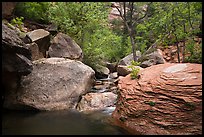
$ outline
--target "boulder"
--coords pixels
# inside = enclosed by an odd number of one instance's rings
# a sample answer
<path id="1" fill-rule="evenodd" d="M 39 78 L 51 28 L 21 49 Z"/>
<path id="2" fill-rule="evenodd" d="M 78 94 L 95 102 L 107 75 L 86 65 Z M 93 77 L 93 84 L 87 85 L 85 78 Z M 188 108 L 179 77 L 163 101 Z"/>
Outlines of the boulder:
<path id="1" fill-rule="evenodd" d="M 28 109 L 49 110 L 72 109 L 76 109 L 75 108 L 79 100 L 79 97 L 88 92 L 93 85 L 94 81 L 94 73 L 93 69 L 79 61 L 61 58 L 44 58 L 34 61 L 33 62 L 33 71 L 28 76 L 22 77 L 21 81 L 21 85 L 15 93 L 9 94 L 5 97 L 4 107 L 10 109 Z"/>
<path id="2" fill-rule="evenodd" d="M 142 63 L 139 65 L 143 68 L 149 67 L 153 65 L 159 64 L 163 64 L 166 63 L 165 59 L 163 58 L 162 51 L 159 49 L 158 49 L 154 51 L 146 54 L 146 55 L 141 56 L 138 60 L 138 61 Z"/>
<path id="3" fill-rule="evenodd" d="M 38 46 L 39 50 L 43 55 L 44 57 L 48 56 L 46 54 L 46 50 L 47 52 L 50 45 L 50 33 L 47 31 L 43 29 L 37 29 L 35 30 L 34 30 L 30 32 L 29 31 L 26 35 L 26 37 L 28 40 L 23 39 L 25 40 L 23 41 L 29 41 L 30 39 L 30 43 L 31 43 L 35 42 Z"/>
<path id="4" fill-rule="evenodd" d="M 33 68 L 32 66 L 31 57 L 31 53 L 27 46 L 25 44 L 19 37 L 16 31 L 10 28 L 3 22 L 2 23 L 2 80 L 3 92 L 11 92 L 11 91 L 15 92 L 18 86 L 19 81 L 22 75 L 27 75 L 31 73 Z"/>
<path id="5" fill-rule="evenodd" d="M 132 69 L 127 67 L 129 66 L 122 65 L 118 65 L 117 70 L 119 76 L 125 76 L 131 73 L 132 70 L 130 70 Z M 139 66 L 134 66 L 134 68 L 139 68 L 140 70 L 144 69 Z"/>
<path id="6" fill-rule="evenodd" d="M 118 65 L 125 65 L 126 66 L 131 65 L 131 61 L 133 60 L 133 54 L 134 53 L 130 54 L 119 61 Z M 140 51 L 136 51 L 136 56 L 140 58 L 141 56 L 141 52 Z"/>
<path id="7" fill-rule="evenodd" d="M 54 36 L 55 35 L 58 33 L 58 26 L 54 24 L 51 24 L 49 25 L 44 29 L 49 32 L 50 32 L 50 34 Z"/>
<path id="8" fill-rule="evenodd" d="M 32 55 L 32 61 L 37 60 L 43 58 L 44 58 L 43 53 L 39 51 L 38 45 L 34 42 L 33 43 L 27 44 L 26 44 L 30 50 Z"/>
<path id="9" fill-rule="evenodd" d="M 117 62 L 109 63 L 111 62 L 106 62 L 106 66 L 110 71 L 110 73 L 116 72 L 117 71 L 117 67 L 118 63 Z"/>
<path id="10" fill-rule="evenodd" d="M 86 95 L 82 96 L 82 98 L 80 102 L 78 103 L 77 108 L 79 111 L 83 111 L 98 110 L 103 109 L 107 107 L 111 107 L 114 106 L 117 98 L 117 95 L 111 92 L 106 92 L 102 93 L 87 93 Z"/>
<path id="11" fill-rule="evenodd" d="M 116 105 L 116 108 L 112 115 L 118 125 L 123 127 L 127 129 L 133 133 L 139 133 L 143 135 L 193 135 L 202 134 L 202 64 L 195 64 L 187 63 L 183 64 L 169 63 L 165 63 L 152 66 L 144 69 L 139 73 L 140 77 L 139 79 L 131 80 L 130 75 L 127 76 L 120 79 L 118 84 L 120 91 Z"/>
<path id="12" fill-rule="evenodd" d="M 82 50 L 78 44 L 70 37 L 67 35 L 60 32 L 61 33 L 59 33 L 55 36 L 51 42 L 51 45 L 50 45 L 48 53 L 50 57 L 60 57 L 76 60 L 82 61 L 83 56 L 82 51 Z"/>
<path id="13" fill-rule="evenodd" d="M 109 74 L 110 74 L 110 70 L 106 67 L 101 65 L 97 65 L 99 66 L 95 67 L 96 77 L 98 79 L 108 78 Z"/>
<path id="14" fill-rule="evenodd" d="M 110 79 L 114 79 L 118 78 L 118 73 L 116 72 L 112 73 L 110 73 L 109 77 Z"/>

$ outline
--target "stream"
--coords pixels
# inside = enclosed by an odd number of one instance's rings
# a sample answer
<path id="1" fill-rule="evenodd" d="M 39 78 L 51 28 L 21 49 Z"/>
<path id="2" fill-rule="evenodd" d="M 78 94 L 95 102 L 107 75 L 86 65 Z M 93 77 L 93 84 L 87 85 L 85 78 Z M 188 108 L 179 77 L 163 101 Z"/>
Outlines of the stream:
<path id="1" fill-rule="evenodd" d="M 86 113 L 75 110 L 69 110 L 47 111 L 33 111 L 29 110 L 25 111 L 15 110 L 11 110 L 3 109 L 2 116 L 2 135 L 125 135 L 130 134 L 120 127 L 115 126 L 111 124 L 111 120 L 113 120 L 111 116 L 112 112 L 114 111 L 115 107 L 107 107 L 102 110 L 97 110 Z M 92 92 L 103 92 L 107 89 L 98 89 Z M 102 79 L 102 81 L 106 80 L 108 79 Z"/>
<path id="2" fill-rule="evenodd" d="M 87 114 L 73 110 L 69 110 L 51 111 L 52 112 L 44 111 L 39 112 L 31 111 L 23 111 L 5 110 L 3 111 L 2 120 L 2 135 L 123 135 L 128 134 L 127 132 L 120 128 L 112 125 L 107 121 L 111 118 L 110 113 L 109 114 L 105 111 L 97 111 Z"/>

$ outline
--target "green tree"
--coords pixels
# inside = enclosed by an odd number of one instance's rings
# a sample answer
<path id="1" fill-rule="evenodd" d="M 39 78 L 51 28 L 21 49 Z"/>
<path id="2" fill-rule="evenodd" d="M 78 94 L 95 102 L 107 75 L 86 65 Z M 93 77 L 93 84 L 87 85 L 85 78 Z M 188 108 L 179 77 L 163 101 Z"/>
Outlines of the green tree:
<path id="1" fill-rule="evenodd" d="M 144 18 L 148 15 L 148 8 L 151 3 L 145 3 L 139 4 L 135 2 L 121 2 L 120 1 L 119 6 L 120 7 L 116 6 L 115 7 L 118 11 L 119 12 L 122 19 L 124 23 L 124 26 L 127 28 L 129 37 L 131 42 L 132 48 L 133 57 L 134 61 L 137 61 L 138 57 L 136 55 L 136 45 L 135 41 L 136 35 L 136 26 L 142 22 Z"/>
<path id="2" fill-rule="evenodd" d="M 179 53 L 180 49 L 179 48 L 178 43 L 183 41 L 184 48 L 183 49 L 183 55 L 185 58 L 185 42 L 189 37 L 193 37 L 198 33 L 200 32 L 199 26 L 200 26 L 202 18 L 202 12 L 201 7 L 202 9 L 201 3 L 197 2 L 190 2 L 192 3 L 186 2 L 155 2 L 151 5 L 152 7 L 152 14 L 151 18 L 149 18 L 147 22 L 145 22 L 147 28 L 147 32 L 151 35 L 151 39 L 160 41 L 161 44 L 165 45 L 176 44 L 177 46 L 178 62 L 180 62 L 180 57 Z"/>
<path id="3" fill-rule="evenodd" d="M 84 58 L 83 62 L 93 68 L 97 66 L 96 64 L 101 64 L 105 61 L 117 61 L 121 58 L 121 54 L 124 50 L 121 42 L 121 37 L 114 33 L 112 31 L 109 27 L 108 20 L 108 15 L 110 11 L 110 3 L 98 2 L 94 3 L 90 2 L 71 2 L 67 3 L 63 2 L 55 2 L 50 6 L 48 14 L 50 21 L 54 23 L 59 26 L 59 30 L 69 35 L 79 44 L 82 49 L 84 54 Z"/>

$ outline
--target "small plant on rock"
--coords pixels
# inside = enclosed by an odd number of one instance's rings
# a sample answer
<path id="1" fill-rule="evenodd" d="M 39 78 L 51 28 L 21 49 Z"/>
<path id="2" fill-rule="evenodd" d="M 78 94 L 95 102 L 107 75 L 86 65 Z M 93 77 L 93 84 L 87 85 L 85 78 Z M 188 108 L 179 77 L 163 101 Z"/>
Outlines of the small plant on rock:
<path id="1" fill-rule="evenodd" d="M 142 63 L 140 62 L 139 62 L 132 60 L 131 63 L 131 65 L 138 66 Z"/>
<path id="2" fill-rule="evenodd" d="M 139 66 L 140 64 L 140 62 L 137 62 L 133 61 L 130 63 L 132 64 L 127 67 L 131 69 L 131 71 L 130 75 L 132 79 L 136 79 L 139 78 L 138 74 L 140 70 L 140 69 L 135 67 L 135 66 Z"/>
<path id="3" fill-rule="evenodd" d="M 23 21 L 24 17 L 17 17 L 13 19 L 12 18 L 11 23 L 12 25 L 17 27 L 22 31 L 23 31 L 22 24 L 23 26 Z"/>

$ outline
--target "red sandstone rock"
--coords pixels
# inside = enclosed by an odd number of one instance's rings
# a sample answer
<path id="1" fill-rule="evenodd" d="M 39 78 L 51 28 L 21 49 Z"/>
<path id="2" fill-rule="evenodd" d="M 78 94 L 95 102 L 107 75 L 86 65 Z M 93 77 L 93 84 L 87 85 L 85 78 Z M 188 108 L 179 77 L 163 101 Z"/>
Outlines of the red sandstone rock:
<path id="1" fill-rule="evenodd" d="M 137 80 L 131 80 L 130 75 L 125 76 L 127 77 L 120 78 L 118 85 L 120 90 L 120 94 L 117 101 L 116 108 L 112 115 L 114 119 L 116 119 L 116 124 L 121 126 L 127 129 L 133 133 L 131 134 L 137 134 L 152 135 L 157 135 L 166 134 L 164 135 L 181 134 L 185 135 L 188 134 L 193 135 L 198 134 L 202 134 L 202 64 L 195 64 L 189 63 L 181 64 L 171 63 L 162 64 L 156 65 L 146 68 L 140 72 L 140 78 Z"/>

